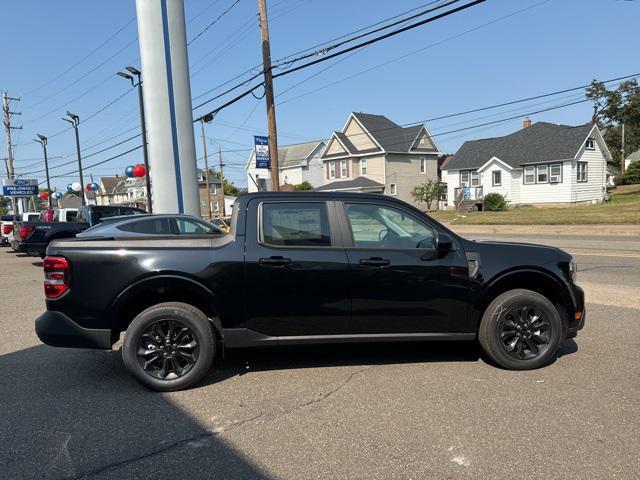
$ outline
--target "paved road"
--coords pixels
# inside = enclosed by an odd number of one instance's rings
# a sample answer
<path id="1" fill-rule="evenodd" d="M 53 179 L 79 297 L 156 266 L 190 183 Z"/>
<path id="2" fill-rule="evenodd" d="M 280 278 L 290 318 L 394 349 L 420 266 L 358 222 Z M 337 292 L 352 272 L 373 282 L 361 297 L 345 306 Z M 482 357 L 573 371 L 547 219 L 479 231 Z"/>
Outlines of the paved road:
<path id="1" fill-rule="evenodd" d="M 40 344 L 33 332 L 33 319 L 43 308 L 39 262 L 0 250 L 0 339 L 0 478 L 77 479 L 136 478 L 381 479 L 406 478 L 495 479 L 528 477 L 574 479 L 637 478 L 640 465 L 639 299 L 615 299 L 614 292 L 633 290 L 637 298 L 640 284 L 640 239 L 546 238 L 526 237 L 517 240 L 538 241 L 585 253 L 576 256 L 582 270 L 580 280 L 589 286 L 588 323 L 577 339 L 563 345 L 559 359 L 544 369 L 527 372 L 502 371 L 486 364 L 472 344 L 427 344 L 319 347 L 236 351 L 214 369 L 202 385 L 189 391 L 159 394 L 144 390 L 124 372 L 119 352 L 54 349 Z"/>

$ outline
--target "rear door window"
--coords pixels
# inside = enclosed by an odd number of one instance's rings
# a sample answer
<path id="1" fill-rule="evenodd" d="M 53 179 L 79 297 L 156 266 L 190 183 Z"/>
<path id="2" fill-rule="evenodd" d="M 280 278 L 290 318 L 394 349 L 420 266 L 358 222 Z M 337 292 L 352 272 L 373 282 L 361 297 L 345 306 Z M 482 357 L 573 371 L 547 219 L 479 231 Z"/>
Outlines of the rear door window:
<path id="1" fill-rule="evenodd" d="M 326 247 L 331 246 L 331 238 L 326 204 L 322 202 L 280 202 L 276 203 L 264 203 L 261 207 L 261 241 L 266 244 L 276 246 L 313 246 Z"/>
<path id="2" fill-rule="evenodd" d="M 133 233 L 155 235 L 169 235 L 173 234 L 171 227 L 170 219 L 165 218 L 160 219 L 149 219 L 132 222 L 116 227 L 120 230 Z"/>
<path id="3" fill-rule="evenodd" d="M 219 233 L 219 229 L 213 225 L 209 225 L 203 222 L 200 222 L 196 220 L 178 218 L 176 221 L 177 229 L 179 234 L 200 234 Z"/>

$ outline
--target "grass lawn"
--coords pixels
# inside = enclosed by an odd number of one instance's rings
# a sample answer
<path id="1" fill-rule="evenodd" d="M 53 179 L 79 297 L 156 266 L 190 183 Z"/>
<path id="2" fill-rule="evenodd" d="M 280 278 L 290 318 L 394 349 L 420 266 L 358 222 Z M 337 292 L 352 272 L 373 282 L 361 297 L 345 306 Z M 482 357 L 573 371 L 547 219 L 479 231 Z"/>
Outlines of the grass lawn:
<path id="1" fill-rule="evenodd" d="M 612 200 L 603 204 L 574 206 L 576 207 L 551 208 L 533 207 L 515 208 L 502 212 L 468 212 L 446 211 L 431 212 L 430 215 L 444 223 L 473 225 L 562 225 L 595 224 L 640 224 L 640 185 L 619 186 L 613 193 Z"/>

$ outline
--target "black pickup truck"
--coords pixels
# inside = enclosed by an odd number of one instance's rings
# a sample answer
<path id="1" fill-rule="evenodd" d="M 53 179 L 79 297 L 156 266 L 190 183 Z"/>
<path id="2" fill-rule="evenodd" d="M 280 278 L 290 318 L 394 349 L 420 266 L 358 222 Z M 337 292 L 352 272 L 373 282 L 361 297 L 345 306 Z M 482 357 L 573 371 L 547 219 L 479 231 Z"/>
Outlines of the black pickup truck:
<path id="1" fill-rule="evenodd" d="M 556 248 L 525 244 L 469 241 L 461 238 L 414 207 L 388 196 L 339 193 L 252 193 L 236 199 L 230 233 L 216 237 L 199 235 L 175 237 L 91 240 L 58 240 L 49 246 L 44 264 L 47 311 L 36 319 L 36 332 L 42 341 L 53 346 L 110 349 L 125 331 L 122 352 L 125 365 L 142 384 L 163 392 L 193 385 L 207 373 L 217 352 L 224 348 L 318 343 L 445 340 L 478 341 L 490 359 L 502 368 L 531 369 L 545 365 L 556 355 L 560 342 L 575 335 L 585 321 L 584 293 L 575 283 L 576 267 L 570 255 Z"/>
<path id="2" fill-rule="evenodd" d="M 13 245 L 14 250 L 44 257 L 47 247 L 52 240 L 75 237 L 79 233 L 99 223 L 102 218 L 123 215 L 128 215 L 147 212 L 134 207 L 116 206 L 103 206 L 89 205 L 79 209 L 75 220 L 71 222 L 18 222 L 14 225 L 13 236 L 14 234 Z"/>

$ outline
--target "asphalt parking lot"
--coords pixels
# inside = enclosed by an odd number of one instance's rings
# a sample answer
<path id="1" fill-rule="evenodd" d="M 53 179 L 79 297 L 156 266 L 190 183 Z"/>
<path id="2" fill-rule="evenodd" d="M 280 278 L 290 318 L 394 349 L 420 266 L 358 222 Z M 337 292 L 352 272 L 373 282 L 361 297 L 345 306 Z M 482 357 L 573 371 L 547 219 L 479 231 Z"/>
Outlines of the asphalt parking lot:
<path id="1" fill-rule="evenodd" d="M 56 349 L 41 344 L 33 332 L 33 319 L 43 310 L 40 259 L 12 254 L 6 248 L 0 249 L 0 455 L 0 479 L 150 478 L 377 479 L 510 478 L 616 479 L 637 478 L 640 467 L 640 237 L 568 237 L 527 235 L 501 238 L 558 245 L 574 254 L 580 267 L 579 280 L 587 291 L 588 313 L 586 326 L 575 341 L 566 341 L 556 362 L 538 371 L 516 372 L 500 370 L 485 363 L 474 344 L 427 344 L 318 347 L 234 351 L 198 386 L 188 391 L 160 394 L 145 390 L 126 374 L 119 352 Z"/>

